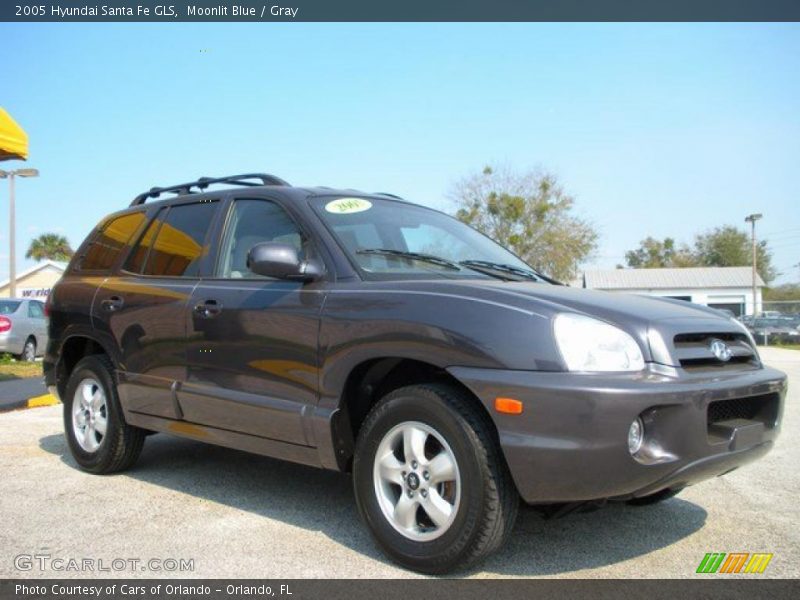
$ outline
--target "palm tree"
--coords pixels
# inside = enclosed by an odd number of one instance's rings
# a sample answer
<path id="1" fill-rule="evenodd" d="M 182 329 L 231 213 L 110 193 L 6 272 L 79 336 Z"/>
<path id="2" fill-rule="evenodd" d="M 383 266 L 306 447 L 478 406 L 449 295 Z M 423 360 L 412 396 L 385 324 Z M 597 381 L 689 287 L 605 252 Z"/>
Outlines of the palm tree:
<path id="1" fill-rule="evenodd" d="M 44 260 L 67 261 L 74 253 L 66 237 L 53 233 L 45 233 L 32 240 L 26 254 L 26 258 L 32 258 L 38 262 Z"/>

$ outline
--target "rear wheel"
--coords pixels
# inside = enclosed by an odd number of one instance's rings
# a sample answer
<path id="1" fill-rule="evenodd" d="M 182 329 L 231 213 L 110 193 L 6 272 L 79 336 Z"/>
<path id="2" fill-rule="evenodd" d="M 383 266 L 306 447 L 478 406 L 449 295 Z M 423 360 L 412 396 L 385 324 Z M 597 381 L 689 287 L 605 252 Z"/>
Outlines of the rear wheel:
<path id="1" fill-rule="evenodd" d="M 355 491 L 359 511 L 377 542 L 388 555 L 403 566 L 427 573 L 443 573 L 474 564 L 500 546 L 512 528 L 517 512 L 519 499 L 488 419 L 464 392 L 442 385 L 415 385 L 396 390 L 380 400 L 367 417 L 359 433 L 353 470 Z"/>
<path id="2" fill-rule="evenodd" d="M 30 336 L 26 341 L 22 352 L 19 357 L 21 361 L 30 362 L 35 361 L 36 355 L 36 351 L 37 347 L 35 339 Z"/>
<path id="3" fill-rule="evenodd" d="M 92 355 L 81 359 L 75 367 L 67 383 L 64 400 L 64 422 L 66 435 L 71 454 L 82 469 L 97 474 L 107 474 L 127 469 L 135 462 L 141 451 L 145 436 L 144 430 L 128 425 L 125 421 L 118 397 L 113 375 L 113 366 L 107 357 L 100 355 Z"/>

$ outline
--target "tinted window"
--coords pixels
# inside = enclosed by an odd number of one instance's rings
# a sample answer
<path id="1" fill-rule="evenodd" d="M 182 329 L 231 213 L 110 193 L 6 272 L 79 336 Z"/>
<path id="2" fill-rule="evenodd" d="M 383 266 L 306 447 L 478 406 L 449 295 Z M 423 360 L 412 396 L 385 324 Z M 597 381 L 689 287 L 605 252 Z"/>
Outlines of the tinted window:
<path id="1" fill-rule="evenodd" d="M 0 314 L 10 314 L 15 312 L 21 303 L 17 301 L 0 301 Z"/>
<path id="2" fill-rule="evenodd" d="M 30 301 L 28 307 L 28 316 L 32 318 L 43 318 L 44 316 L 43 304 L 39 302 L 35 301 Z"/>
<path id="3" fill-rule="evenodd" d="M 207 250 L 204 245 L 206 236 L 218 204 L 214 202 L 175 206 L 170 208 L 154 239 L 148 253 L 143 273 L 147 275 L 181 277 L 189 277 L 198 275 L 200 263 Z"/>
<path id="4" fill-rule="evenodd" d="M 122 250 L 146 219 L 144 212 L 138 212 L 119 217 L 111 221 L 97 234 L 84 253 L 80 261 L 78 269 L 86 271 L 107 270 L 112 266 Z"/>
<path id="5" fill-rule="evenodd" d="M 265 242 L 276 242 L 295 246 L 301 258 L 305 255 L 302 235 L 296 224 L 281 207 L 271 201 L 245 199 L 235 201 L 232 208 L 220 256 L 219 276 L 229 278 L 259 278 L 263 277 L 250 271 L 246 266 L 247 255 L 251 248 L 257 244 Z"/>
<path id="6" fill-rule="evenodd" d="M 126 265 L 126 270 L 136 273 L 140 273 L 147 258 L 155 236 L 161 224 L 160 217 L 163 216 L 164 210 L 162 209 L 157 218 L 153 219 L 131 254 Z"/>

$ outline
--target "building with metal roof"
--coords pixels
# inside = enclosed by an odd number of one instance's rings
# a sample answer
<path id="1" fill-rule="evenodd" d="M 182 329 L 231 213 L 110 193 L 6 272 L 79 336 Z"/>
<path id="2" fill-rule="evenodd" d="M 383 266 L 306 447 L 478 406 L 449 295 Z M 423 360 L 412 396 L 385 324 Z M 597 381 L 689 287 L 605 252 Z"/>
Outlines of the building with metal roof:
<path id="1" fill-rule="evenodd" d="M 16 276 L 17 298 L 35 298 L 46 299 L 55 283 L 60 279 L 66 269 L 67 263 L 50 260 L 45 260 L 20 273 Z M 9 297 L 10 291 L 10 281 L 6 279 L 0 283 L 0 297 Z"/>
<path id="2" fill-rule="evenodd" d="M 648 269 L 615 269 L 587 270 L 573 285 L 583 288 L 667 297 L 689 301 L 715 308 L 730 310 L 736 315 L 753 314 L 752 267 L 739 267 L 658 268 Z M 757 312 L 761 312 L 763 280 L 757 274 L 756 281 L 756 304 Z"/>

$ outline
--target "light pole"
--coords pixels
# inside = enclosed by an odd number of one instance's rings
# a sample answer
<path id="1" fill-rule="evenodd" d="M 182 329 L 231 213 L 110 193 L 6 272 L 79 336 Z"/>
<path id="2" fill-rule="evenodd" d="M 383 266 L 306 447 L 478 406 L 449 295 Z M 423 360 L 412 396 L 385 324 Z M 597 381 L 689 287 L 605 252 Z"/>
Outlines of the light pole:
<path id="1" fill-rule="evenodd" d="M 9 178 L 10 199 L 9 210 L 9 220 L 10 224 L 9 235 L 10 250 L 9 255 L 9 297 L 16 297 L 16 281 L 15 258 L 15 177 L 37 177 L 39 173 L 38 169 L 28 168 L 9 171 L 0 170 L 0 178 Z"/>
<path id="2" fill-rule="evenodd" d="M 756 283 L 757 273 L 757 250 L 755 228 L 756 221 L 762 218 L 763 214 L 759 213 L 749 214 L 745 219 L 745 222 L 751 223 L 752 255 L 752 283 L 753 305 L 753 317 L 757 317 L 757 287 Z"/>

